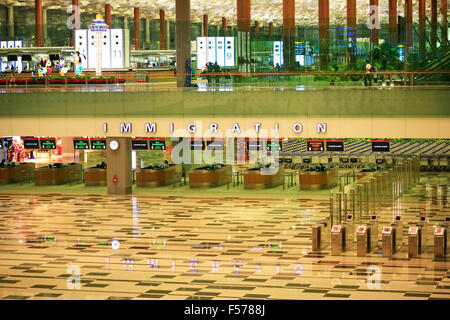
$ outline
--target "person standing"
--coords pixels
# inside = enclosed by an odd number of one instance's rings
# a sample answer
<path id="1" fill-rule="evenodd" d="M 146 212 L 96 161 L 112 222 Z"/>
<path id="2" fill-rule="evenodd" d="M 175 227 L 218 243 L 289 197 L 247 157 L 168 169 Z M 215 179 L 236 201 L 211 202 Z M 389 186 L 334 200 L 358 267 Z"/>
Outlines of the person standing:
<path id="1" fill-rule="evenodd" d="M 371 86 L 372 84 L 372 74 L 371 76 L 372 68 L 373 68 L 369 61 L 370 60 L 366 60 L 366 69 L 364 79 L 364 85 L 367 86 Z"/>

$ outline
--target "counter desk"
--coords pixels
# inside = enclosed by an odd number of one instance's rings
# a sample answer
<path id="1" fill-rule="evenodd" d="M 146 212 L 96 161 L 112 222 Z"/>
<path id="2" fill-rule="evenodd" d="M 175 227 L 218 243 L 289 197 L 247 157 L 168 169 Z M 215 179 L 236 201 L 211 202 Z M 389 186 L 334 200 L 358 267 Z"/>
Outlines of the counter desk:
<path id="1" fill-rule="evenodd" d="M 145 168 L 141 168 L 136 170 L 136 185 L 139 187 L 156 187 L 170 185 L 181 181 L 182 169 L 182 165 L 174 165 L 172 164 L 167 167 L 159 168 L 152 166 Z"/>
<path id="2" fill-rule="evenodd" d="M 35 185 L 39 186 L 58 185 L 66 184 L 71 183 L 78 183 L 82 181 L 82 174 L 83 172 L 81 164 L 64 164 L 61 166 L 56 167 L 52 166 L 51 168 L 47 166 L 35 169 Z"/>
<path id="3" fill-rule="evenodd" d="M 221 186 L 227 184 L 231 182 L 232 167 L 228 165 L 226 165 L 219 167 L 207 166 L 194 169 L 189 172 L 189 183 L 191 188 L 208 188 Z"/>
<path id="4" fill-rule="evenodd" d="M 106 186 L 106 169 L 102 168 L 93 167 L 91 168 L 84 169 L 84 180 L 85 186 Z"/>
<path id="5" fill-rule="evenodd" d="M 34 170 L 35 166 L 34 163 L 21 163 L 14 166 L 4 167 L 0 168 L 0 184 L 7 184 L 21 182 L 29 182 L 34 180 Z"/>
<path id="6" fill-rule="evenodd" d="M 337 168 L 332 168 L 330 169 L 326 169 L 323 171 L 306 171 L 300 172 L 300 190 L 316 190 L 327 189 L 332 188 L 337 185 Z"/>
<path id="7" fill-rule="evenodd" d="M 264 172 L 260 168 L 256 168 L 250 169 L 244 173 L 244 189 L 258 189 L 273 188 L 279 186 L 283 184 L 284 168 L 279 166 L 278 170 L 274 171 L 273 174 L 269 174 L 271 172 L 267 172 L 268 174 L 263 174 Z M 263 169 L 269 169 L 268 167 Z"/>

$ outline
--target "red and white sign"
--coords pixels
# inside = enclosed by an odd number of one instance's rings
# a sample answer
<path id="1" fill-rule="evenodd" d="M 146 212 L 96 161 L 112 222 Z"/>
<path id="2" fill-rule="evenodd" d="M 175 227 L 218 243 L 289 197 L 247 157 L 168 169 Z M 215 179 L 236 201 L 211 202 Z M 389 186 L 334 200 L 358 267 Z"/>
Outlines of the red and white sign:
<path id="1" fill-rule="evenodd" d="M 444 228 L 440 227 L 439 227 L 435 228 L 435 230 L 434 235 L 437 236 L 442 236 L 444 233 Z"/>
<path id="2" fill-rule="evenodd" d="M 365 226 L 358 226 L 357 231 L 357 233 L 362 233 L 363 235 L 366 231 L 366 228 L 368 227 Z"/>
<path id="3" fill-rule="evenodd" d="M 339 233 L 341 229 L 341 225 L 334 225 L 332 228 L 331 232 L 334 233 Z"/>
<path id="4" fill-rule="evenodd" d="M 390 234 L 392 231 L 392 227 L 384 227 L 383 229 L 383 233 L 386 234 Z"/>

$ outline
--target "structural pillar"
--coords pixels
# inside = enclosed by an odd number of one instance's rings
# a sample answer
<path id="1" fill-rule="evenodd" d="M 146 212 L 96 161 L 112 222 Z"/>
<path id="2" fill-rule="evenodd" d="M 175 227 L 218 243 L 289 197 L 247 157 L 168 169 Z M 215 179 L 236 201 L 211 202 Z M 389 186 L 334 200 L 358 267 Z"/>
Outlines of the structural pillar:
<path id="1" fill-rule="evenodd" d="M 437 0 L 431 0 L 431 4 L 430 8 L 431 14 L 430 22 L 431 26 L 431 32 L 430 37 L 431 47 L 434 51 L 437 47 Z"/>
<path id="2" fill-rule="evenodd" d="M 447 46 L 448 44 L 448 32 L 447 13 L 447 0 L 441 0 L 441 46 Z"/>
<path id="3" fill-rule="evenodd" d="M 45 46 L 47 39 L 48 35 L 47 22 L 47 8 L 42 8 L 42 40 L 43 46 Z"/>
<path id="4" fill-rule="evenodd" d="M 219 25 L 215 25 L 216 32 L 216 36 L 219 37 L 220 35 L 220 26 Z"/>
<path id="5" fill-rule="evenodd" d="M 227 36 L 227 18 L 223 17 L 222 18 L 222 26 L 223 36 Z"/>
<path id="6" fill-rule="evenodd" d="M 71 163 L 76 162 L 75 159 L 75 151 L 73 143 L 73 138 L 71 137 L 62 137 L 61 140 L 62 161 L 64 163 Z"/>
<path id="7" fill-rule="evenodd" d="M 177 87 L 184 87 L 186 84 L 186 63 L 190 64 L 191 60 L 190 25 L 190 0 L 176 0 L 175 6 L 176 18 L 176 56 L 177 62 L 176 66 L 177 82 Z"/>
<path id="8" fill-rule="evenodd" d="M 165 31 L 166 41 L 165 41 L 166 46 L 166 50 L 170 50 L 171 49 L 170 44 L 170 21 L 168 20 L 166 20 L 165 26 L 166 24 Z"/>
<path id="9" fill-rule="evenodd" d="M 406 39 L 405 43 L 410 47 L 412 46 L 413 40 L 412 42 L 413 32 L 413 7 L 412 0 L 405 0 L 405 7 L 406 27 Z"/>
<path id="10" fill-rule="evenodd" d="M 204 14 L 206 15 L 203 15 L 203 37 L 208 37 L 208 15 Z"/>
<path id="11" fill-rule="evenodd" d="M 43 47 L 43 41 L 42 26 L 43 22 L 42 9 L 42 0 L 35 0 L 35 32 L 36 46 L 39 47 Z"/>
<path id="12" fill-rule="evenodd" d="M 250 0 L 237 0 L 237 30 L 243 32 L 250 32 L 251 30 L 250 22 L 251 16 L 251 11 Z"/>
<path id="13" fill-rule="evenodd" d="M 419 22 L 419 30 L 418 28 L 419 36 L 419 56 L 423 58 L 426 54 L 426 0 L 418 0 Z"/>
<path id="14" fill-rule="evenodd" d="M 9 5 L 8 8 L 8 36 L 10 40 L 14 40 L 14 7 L 13 5 Z M 42 7 L 42 2 L 41 5 Z"/>
<path id="15" fill-rule="evenodd" d="M 73 26 L 73 30 L 77 30 L 80 29 L 80 18 L 79 1 L 77 0 L 72 0 L 72 8 L 73 22 L 72 20 Z"/>
<path id="16" fill-rule="evenodd" d="M 105 6 L 105 24 L 106 24 L 111 27 L 111 5 L 110 3 L 106 3 Z"/>
<path id="17" fill-rule="evenodd" d="M 296 32 L 295 23 L 295 0 L 283 0 L 283 56 L 284 64 L 289 71 L 294 71 L 296 66 L 295 41 Z"/>
<path id="18" fill-rule="evenodd" d="M 107 193 L 110 195 L 124 195 L 132 193 L 132 164 L 131 155 L 132 151 L 131 146 L 131 139 L 127 137 L 119 137 L 117 138 L 107 137 L 107 153 L 106 157 L 107 161 Z M 117 141 L 119 145 L 118 150 L 112 150 L 110 147 L 110 142 L 114 140 Z"/>
<path id="19" fill-rule="evenodd" d="M 397 5 L 397 0 L 389 0 L 389 30 L 390 36 L 391 46 L 397 46 L 398 42 L 398 26 Z"/>
<path id="20" fill-rule="evenodd" d="M 147 18 L 145 21 L 145 42 L 148 44 L 150 44 L 150 19 Z"/>
<path id="21" fill-rule="evenodd" d="M 125 16 L 124 15 L 123 20 L 124 29 L 128 29 L 128 18 L 129 17 Z"/>
<path id="22" fill-rule="evenodd" d="M 357 37 L 356 32 L 356 16 L 357 12 L 356 5 L 356 0 L 347 0 L 347 33 L 348 49 L 347 51 L 349 55 L 350 59 L 350 65 L 356 66 L 356 44 L 357 46 L 356 37 Z"/>
<path id="23" fill-rule="evenodd" d="M 378 26 L 374 25 L 373 25 L 371 30 L 370 28 L 370 39 L 372 44 L 374 45 L 378 45 L 379 43 L 379 33 Z M 371 9 L 369 14 L 373 17 L 376 17 L 378 20 L 378 22 L 380 17 L 379 14 L 379 9 L 378 4 L 379 6 L 378 0 L 370 0 L 370 6 L 376 8 L 374 13 Z M 407 1 L 409 0 L 405 0 Z"/>
<path id="24" fill-rule="evenodd" d="M 134 36 L 135 46 L 135 50 L 139 50 L 140 48 L 140 11 L 139 7 L 134 7 Z"/>
<path id="25" fill-rule="evenodd" d="M 326 68 L 328 64 L 329 44 L 329 0 L 319 0 L 319 40 L 320 46 L 319 50 L 320 68 L 322 70 Z"/>
<path id="26" fill-rule="evenodd" d="M 160 50 L 166 50 L 166 46 L 165 29 L 165 12 L 164 10 L 160 10 Z M 190 0 L 189 1 L 190 3 Z"/>
<path id="27" fill-rule="evenodd" d="M 270 22 L 269 25 L 269 29 L 268 33 L 269 37 L 269 41 L 271 41 L 273 37 L 273 22 Z"/>
<path id="28" fill-rule="evenodd" d="M 238 33 L 237 40 L 237 48 L 238 70 L 240 72 L 251 72 L 251 43 L 250 39 L 251 27 L 251 4 L 250 0 L 237 0 L 237 29 Z"/>
<path id="29" fill-rule="evenodd" d="M 255 21 L 254 25 L 255 29 L 255 32 L 256 34 L 259 33 L 260 24 L 259 21 Z"/>

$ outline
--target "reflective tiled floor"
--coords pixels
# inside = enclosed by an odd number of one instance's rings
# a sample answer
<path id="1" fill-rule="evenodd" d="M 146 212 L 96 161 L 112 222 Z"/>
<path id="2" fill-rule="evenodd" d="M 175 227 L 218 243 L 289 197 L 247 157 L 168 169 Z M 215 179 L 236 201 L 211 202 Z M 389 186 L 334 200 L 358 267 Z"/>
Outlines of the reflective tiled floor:
<path id="1" fill-rule="evenodd" d="M 37 195 L 18 195 L 2 194 L 0 198 L 0 299 L 450 299 L 450 273 L 448 260 L 435 261 L 429 241 L 425 243 L 425 251 L 420 258 L 408 259 L 406 244 L 391 259 L 382 257 L 380 249 L 364 258 L 357 256 L 354 248 L 339 256 L 331 256 L 329 246 L 319 253 L 311 253 L 311 225 L 329 214 L 327 199 L 254 199 L 242 197 L 146 196 L 115 197 L 95 195 L 84 196 L 59 194 Z M 383 225 L 391 221 L 395 212 L 401 212 L 405 234 L 409 223 L 416 221 L 420 212 L 426 212 L 430 222 L 425 232 L 430 240 L 432 225 L 441 221 L 450 214 L 447 194 L 430 194 L 430 190 L 423 185 L 415 188 L 393 206 L 382 206 L 377 211 Z"/>

